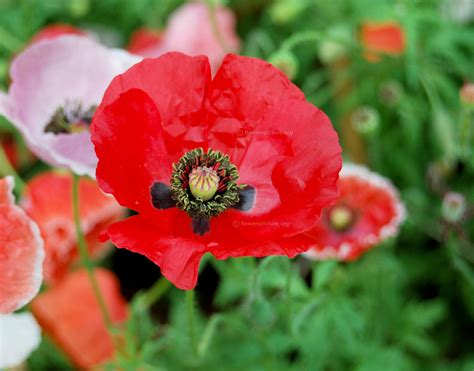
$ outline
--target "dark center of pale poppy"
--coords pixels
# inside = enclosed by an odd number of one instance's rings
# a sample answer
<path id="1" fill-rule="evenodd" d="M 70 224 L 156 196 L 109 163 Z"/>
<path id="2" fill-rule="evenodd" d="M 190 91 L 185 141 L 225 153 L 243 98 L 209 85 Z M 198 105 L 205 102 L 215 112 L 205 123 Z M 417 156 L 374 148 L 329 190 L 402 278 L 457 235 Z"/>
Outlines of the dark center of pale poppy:
<path id="1" fill-rule="evenodd" d="M 45 127 L 44 131 L 56 134 L 71 134 L 83 132 L 89 129 L 93 116 L 97 106 L 92 106 L 87 109 L 84 108 L 80 102 L 75 101 L 73 102 L 68 102 L 63 106 L 57 109 L 53 115 L 50 121 Z"/>
<path id="2" fill-rule="evenodd" d="M 345 205 L 336 205 L 327 211 L 326 216 L 328 224 L 330 228 L 337 232 L 345 232 L 351 228 L 355 224 L 356 220 L 356 212 L 351 208 Z"/>
<path id="3" fill-rule="evenodd" d="M 230 161 L 229 156 L 218 151 L 210 149 L 205 153 L 201 147 L 188 152 L 173 165 L 173 170 L 169 186 L 159 182 L 154 183 L 151 189 L 152 204 L 159 209 L 164 209 L 176 206 L 187 213 L 192 219 L 192 225 L 195 233 L 202 235 L 209 231 L 211 218 L 216 217 L 231 207 L 243 211 L 249 211 L 253 206 L 255 198 L 255 188 L 248 185 L 237 184 L 239 177 L 238 168 Z"/>

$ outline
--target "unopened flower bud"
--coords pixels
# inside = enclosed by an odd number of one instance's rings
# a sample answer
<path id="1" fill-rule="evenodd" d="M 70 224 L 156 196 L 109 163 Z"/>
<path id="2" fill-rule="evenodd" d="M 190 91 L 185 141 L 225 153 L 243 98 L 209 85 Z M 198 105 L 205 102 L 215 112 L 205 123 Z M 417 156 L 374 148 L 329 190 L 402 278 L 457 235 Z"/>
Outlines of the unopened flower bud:
<path id="1" fill-rule="evenodd" d="M 322 63 L 326 64 L 330 64 L 342 59 L 348 55 L 348 49 L 342 42 L 351 43 L 351 32 L 349 28 L 345 25 L 336 25 L 328 30 L 328 38 L 324 40 L 319 43 L 318 54 L 320 59 Z"/>
<path id="2" fill-rule="evenodd" d="M 271 6 L 269 10 L 270 16 L 274 23 L 279 24 L 287 24 L 293 21 L 306 6 L 306 2 L 303 0 L 276 0 Z"/>
<path id="3" fill-rule="evenodd" d="M 353 128 L 358 132 L 365 135 L 371 134 L 376 131 L 379 125 L 380 121 L 380 117 L 378 111 L 374 108 L 370 106 L 361 106 L 354 111 L 351 117 L 351 123 Z"/>
<path id="4" fill-rule="evenodd" d="M 299 64 L 297 59 L 294 54 L 289 51 L 280 51 L 270 56 L 269 61 L 272 64 L 286 74 L 290 80 L 294 79 L 297 76 Z"/>

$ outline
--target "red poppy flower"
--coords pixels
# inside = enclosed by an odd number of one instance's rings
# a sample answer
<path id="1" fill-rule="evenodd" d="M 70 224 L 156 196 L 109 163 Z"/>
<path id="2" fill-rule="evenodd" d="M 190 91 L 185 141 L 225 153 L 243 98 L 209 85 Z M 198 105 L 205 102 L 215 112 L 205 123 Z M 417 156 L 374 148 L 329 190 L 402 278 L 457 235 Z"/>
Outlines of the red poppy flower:
<path id="1" fill-rule="evenodd" d="M 360 36 L 362 44 L 367 51 L 364 56 L 368 61 L 375 62 L 379 61 L 380 59 L 379 53 L 382 53 L 394 56 L 403 54 L 405 47 L 405 36 L 403 28 L 397 23 L 393 21 L 388 21 L 386 22 L 367 22 L 362 25 L 360 33 Z"/>
<path id="2" fill-rule="evenodd" d="M 316 225 L 307 235 L 314 239 L 315 247 L 306 253 L 307 257 L 316 259 L 335 258 L 341 260 L 353 260 L 372 247 L 389 237 L 397 234 L 400 224 L 404 221 L 405 210 L 397 191 L 390 181 L 375 173 L 371 172 L 365 167 L 345 164 L 342 170 L 339 182 L 341 195 L 335 205 L 323 212 L 323 216 Z"/>
<path id="3" fill-rule="evenodd" d="M 212 80 L 207 57 L 191 57 L 174 51 L 155 59 L 145 59 L 112 81 L 92 122 L 92 138 L 99 161 L 96 175 L 100 186 L 106 193 L 112 193 L 121 204 L 135 210 L 140 214 L 108 227 L 105 234 L 119 247 L 143 254 L 160 266 L 163 274 L 179 288 L 190 289 L 196 285 L 198 267 L 203 254 L 209 252 L 219 259 L 242 256 L 286 255 L 292 257 L 306 250 L 310 239 L 300 234 L 313 226 L 323 209 L 338 197 L 337 182 L 341 159 L 337 135 L 325 114 L 306 101 L 303 94 L 284 74 L 268 63 L 254 58 L 228 55 Z"/>
<path id="4" fill-rule="evenodd" d="M 44 40 L 50 40 L 64 35 L 68 35 L 87 36 L 86 32 L 80 29 L 68 24 L 56 23 L 58 24 L 52 24 L 48 25 L 43 28 L 32 37 L 30 44 L 36 43 L 36 42 Z"/>
<path id="5" fill-rule="evenodd" d="M 112 339 L 105 326 L 97 300 L 85 270 L 81 270 L 69 274 L 56 286 L 44 293 L 39 295 L 32 303 L 32 311 L 45 332 L 50 335 L 57 344 L 70 358 L 75 365 L 82 369 L 88 369 L 108 360 L 113 356 L 114 350 Z M 112 322 L 117 323 L 123 322 L 127 316 L 127 305 L 120 293 L 119 284 L 113 273 L 104 269 L 96 269 L 95 273 L 97 281 Z"/>
<path id="6" fill-rule="evenodd" d="M 72 208 L 72 176 L 67 173 L 59 173 L 51 171 L 40 174 L 28 182 L 22 202 L 22 206 L 29 216 L 38 224 L 45 242 L 46 258 L 44 264 L 44 277 L 46 283 L 53 284 L 63 277 L 69 268 L 78 258 L 77 240 Z M 107 245 L 98 241 L 99 233 L 110 224 L 117 221 L 124 215 L 124 211 L 113 198 L 102 193 L 95 181 L 85 178 L 80 178 L 79 191 L 80 214 L 82 226 L 88 245 L 91 254 L 97 255 L 104 252 Z"/>
<path id="7" fill-rule="evenodd" d="M 130 53 L 141 55 L 146 53 L 148 49 L 153 48 L 162 41 L 163 36 L 161 31 L 153 29 L 147 28 L 140 28 L 133 33 L 128 44 L 127 49 Z"/>

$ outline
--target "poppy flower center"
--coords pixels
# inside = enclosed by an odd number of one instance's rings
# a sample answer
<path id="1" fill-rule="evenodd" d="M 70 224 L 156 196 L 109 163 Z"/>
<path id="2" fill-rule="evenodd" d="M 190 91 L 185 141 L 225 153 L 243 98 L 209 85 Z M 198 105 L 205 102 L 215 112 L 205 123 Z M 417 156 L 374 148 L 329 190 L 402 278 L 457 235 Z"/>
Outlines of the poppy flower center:
<path id="1" fill-rule="evenodd" d="M 328 223 L 331 228 L 337 232 L 344 232 L 351 228 L 355 224 L 356 218 L 355 211 L 345 205 L 337 205 L 330 209 L 327 213 L 327 217 Z"/>
<path id="2" fill-rule="evenodd" d="M 218 189 L 220 179 L 216 172 L 211 168 L 204 166 L 200 166 L 193 169 L 189 177 L 189 188 L 191 193 L 195 198 L 199 198 L 205 201 L 212 199 Z"/>
<path id="3" fill-rule="evenodd" d="M 46 126 L 44 130 L 45 132 L 49 132 L 55 134 L 70 134 L 79 133 L 88 130 L 92 120 L 92 118 L 97 107 L 96 106 L 92 106 L 87 109 L 83 108 L 82 104 L 77 101 L 67 101 L 64 106 L 57 109 L 53 115 L 50 121 Z"/>
<path id="4" fill-rule="evenodd" d="M 192 219 L 192 225 L 195 233 L 202 235 L 209 231 L 210 225 L 210 218 L 216 217 L 231 207 L 243 211 L 249 211 L 253 206 L 255 198 L 255 188 L 248 185 L 237 184 L 239 177 L 238 168 L 230 161 L 229 156 L 218 151 L 209 149 L 206 153 L 201 147 L 188 152 L 173 165 L 173 170 L 169 187 L 161 182 L 154 183 L 151 189 L 152 204 L 159 209 L 164 209 L 176 206 L 187 213 Z"/>

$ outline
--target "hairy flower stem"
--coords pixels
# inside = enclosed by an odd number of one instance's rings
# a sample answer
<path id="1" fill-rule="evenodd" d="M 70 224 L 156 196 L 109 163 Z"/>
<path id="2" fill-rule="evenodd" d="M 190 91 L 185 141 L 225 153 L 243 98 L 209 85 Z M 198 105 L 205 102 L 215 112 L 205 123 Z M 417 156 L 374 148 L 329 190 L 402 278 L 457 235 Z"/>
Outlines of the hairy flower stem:
<path id="1" fill-rule="evenodd" d="M 154 283 L 152 287 L 145 292 L 143 297 L 142 308 L 143 309 L 147 310 L 163 296 L 168 290 L 172 286 L 170 282 L 162 276 Z"/>
<path id="2" fill-rule="evenodd" d="M 0 177 L 13 176 L 15 180 L 15 186 L 17 193 L 19 196 L 24 192 L 25 184 L 19 175 L 11 164 L 7 157 L 2 144 L 0 142 Z"/>
<path id="3" fill-rule="evenodd" d="M 79 201 L 79 186 L 80 176 L 73 173 L 73 190 L 72 188 L 74 222 L 76 230 L 77 240 L 81 260 L 87 271 L 90 282 L 100 308 L 101 313 L 107 329 L 110 331 L 112 327 L 112 324 L 109 313 L 95 276 L 93 263 L 89 255 L 86 241 L 80 224 Z"/>
<path id="4" fill-rule="evenodd" d="M 194 313 L 194 290 L 187 290 L 185 293 L 185 297 L 187 313 L 188 328 L 192 354 L 195 358 L 198 354 L 197 342 L 195 326 Z"/>

